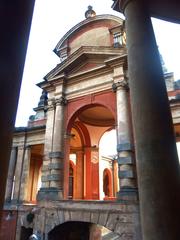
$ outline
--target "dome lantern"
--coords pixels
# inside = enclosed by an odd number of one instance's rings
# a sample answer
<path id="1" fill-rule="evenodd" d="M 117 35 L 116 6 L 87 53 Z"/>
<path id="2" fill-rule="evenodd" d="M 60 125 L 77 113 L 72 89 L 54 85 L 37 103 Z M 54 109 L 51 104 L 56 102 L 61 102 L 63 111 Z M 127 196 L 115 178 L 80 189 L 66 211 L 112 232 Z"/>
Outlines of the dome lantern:
<path id="1" fill-rule="evenodd" d="M 90 18 L 96 16 L 96 12 L 94 11 L 92 5 L 91 7 L 89 4 L 88 9 L 85 13 L 85 17 L 88 18 Z"/>

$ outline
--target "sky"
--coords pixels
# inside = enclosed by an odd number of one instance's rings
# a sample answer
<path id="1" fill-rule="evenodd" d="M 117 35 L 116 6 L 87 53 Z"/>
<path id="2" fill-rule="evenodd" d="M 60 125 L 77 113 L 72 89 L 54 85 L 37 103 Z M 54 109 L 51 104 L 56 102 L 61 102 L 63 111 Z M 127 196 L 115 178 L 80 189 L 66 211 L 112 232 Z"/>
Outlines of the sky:
<path id="1" fill-rule="evenodd" d="M 68 30 L 81 21 L 85 19 L 84 14 L 90 4 L 96 12 L 97 15 L 102 14 L 112 14 L 123 18 L 123 15 L 111 9 L 111 6 L 113 2 L 112 0 L 81 0 L 71 1 L 49 0 L 36 0 L 30 35 L 29 40 L 23 77 L 19 102 L 16 120 L 16 126 L 26 126 L 30 115 L 36 114 L 33 110 L 37 105 L 42 91 L 39 87 L 36 86 L 37 83 L 43 81 L 43 77 L 53 68 L 59 63 L 59 59 L 53 51 L 56 45 L 61 38 Z M 179 65 L 180 51 L 180 25 L 156 19 L 152 19 L 154 29 L 157 43 L 161 54 L 162 54 L 164 61 L 169 72 L 174 72 L 175 80 L 180 79 L 180 69 Z"/>

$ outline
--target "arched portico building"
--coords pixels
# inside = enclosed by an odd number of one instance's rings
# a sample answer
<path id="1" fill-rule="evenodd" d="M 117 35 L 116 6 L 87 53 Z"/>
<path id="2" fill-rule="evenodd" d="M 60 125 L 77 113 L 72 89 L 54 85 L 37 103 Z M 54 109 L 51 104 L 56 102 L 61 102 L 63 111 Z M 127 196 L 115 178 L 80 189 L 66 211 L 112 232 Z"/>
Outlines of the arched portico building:
<path id="1" fill-rule="evenodd" d="M 139 120 L 132 123 L 131 109 L 134 105 L 133 99 L 136 95 L 134 91 L 147 81 L 137 78 L 142 81 L 140 85 L 136 85 L 133 78 L 131 65 L 127 68 L 127 52 L 124 40 L 125 34 L 123 20 L 111 15 L 102 15 L 96 16 L 90 7 L 86 19 L 76 25 L 66 33 L 58 43 L 54 51 L 60 57 L 60 62 L 38 85 L 43 91 L 35 115 L 30 117 L 27 128 L 18 128 L 14 135 L 13 146 L 10 164 L 6 196 L 9 204 L 4 215 L 4 222 L 8 221 L 17 223 L 16 239 L 20 239 L 21 229 L 23 234 L 38 234 L 45 239 L 54 239 L 61 231 L 65 231 L 71 223 L 72 228 L 80 223 L 86 228 L 90 229 L 93 224 L 102 226 L 117 234 L 120 240 L 141 240 L 139 220 L 138 195 L 136 180 L 136 166 L 135 155 L 139 156 L 133 139 L 137 144 L 137 135 L 134 135 L 132 130 L 136 124 L 140 124 L 141 114 L 134 113 Z M 116 153 L 114 157 L 100 155 L 100 142 L 104 135 L 112 129 L 116 129 Z M 178 132 L 180 120 L 176 117 L 179 108 L 178 99 L 174 99 L 178 101 L 171 101 L 173 115 L 176 119 L 176 131 Z M 152 138 L 152 133 L 147 131 L 151 125 L 146 123 L 145 118 L 151 124 L 149 113 L 143 118 L 144 137 L 148 132 Z M 140 91 L 137 99 L 142 99 L 137 109 L 145 105 L 143 97 L 147 91 Z M 152 64 L 146 64 L 143 69 L 138 70 L 138 74 L 145 73 L 144 69 Z M 178 93 L 172 87 L 171 91 L 172 97 Z M 127 7 L 138 1 L 127 1 Z M 109 138 L 107 148 L 114 142 Z M 141 36 L 142 32 L 137 31 L 135 35 Z M 12 211 L 13 208 L 18 206 L 18 211 Z M 170 78 L 169 85 L 174 86 Z M 137 158 L 138 164 L 143 158 Z M 151 202 L 148 198 L 144 203 Z M 171 78 L 172 74 L 165 76 Z M 150 187 L 143 189 L 149 191 Z M 152 110 L 156 109 L 154 104 Z M 76 231 L 77 235 L 82 233 Z M 135 25 L 137 21 L 132 21 Z"/>

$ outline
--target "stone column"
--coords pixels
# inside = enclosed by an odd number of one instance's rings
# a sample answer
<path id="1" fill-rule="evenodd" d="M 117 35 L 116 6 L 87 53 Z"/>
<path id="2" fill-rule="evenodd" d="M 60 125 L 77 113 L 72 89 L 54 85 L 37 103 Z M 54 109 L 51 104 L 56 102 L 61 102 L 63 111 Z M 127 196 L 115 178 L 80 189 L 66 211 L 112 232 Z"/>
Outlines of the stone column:
<path id="1" fill-rule="evenodd" d="M 51 192 L 49 188 L 50 187 L 50 183 L 48 177 L 48 176 L 50 173 L 49 165 L 50 163 L 49 152 L 52 152 L 53 134 L 54 125 L 55 117 L 55 101 L 53 97 L 52 96 L 51 97 L 52 93 L 49 93 L 49 96 L 47 110 L 46 130 L 45 134 L 44 153 L 42 170 L 41 183 L 41 187 L 37 195 L 37 200 L 39 200 L 48 199 Z"/>
<path id="2" fill-rule="evenodd" d="M 28 197 L 28 190 L 29 192 L 28 185 L 29 176 L 30 164 L 31 148 L 30 146 L 25 146 L 24 151 L 23 161 L 22 166 L 22 174 L 20 186 L 19 200 L 22 202 L 24 202 L 28 200 L 29 200 Z"/>
<path id="3" fill-rule="evenodd" d="M 180 185 L 179 164 L 177 154 L 171 114 L 163 74 L 151 21 L 146 7 L 141 0 L 125 1 L 119 1 L 120 7 L 124 10 L 126 18 L 127 47 L 128 53 L 129 84 L 130 88 L 133 125 L 134 129 L 138 182 L 140 202 L 140 211 L 143 240 L 161 240 L 180 239 L 179 223 L 180 221 Z"/>
<path id="4" fill-rule="evenodd" d="M 14 176 L 15 174 L 14 183 L 14 188 L 13 192 L 12 201 L 16 203 L 21 201 L 22 199 L 20 197 L 21 188 L 23 172 L 24 164 L 26 149 L 25 142 L 26 144 L 26 134 L 25 132 L 24 141 L 24 145 L 18 146 L 17 151 L 17 157 L 15 171 Z"/>
<path id="5" fill-rule="evenodd" d="M 12 147 L 10 159 L 8 172 L 8 176 L 6 184 L 6 188 L 5 199 L 6 202 L 10 202 L 11 200 L 12 193 L 13 187 L 13 183 L 14 179 L 15 169 L 17 157 L 17 147 Z"/>
<path id="6" fill-rule="evenodd" d="M 136 200 L 137 198 L 136 176 L 135 169 L 135 165 L 133 149 L 132 138 L 132 130 L 130 122 L 130 111 L 128 97 L 128 85 L 127 81 L 123 75 L 122 75 L 119 81 L 116 81 L 113 85 L 113 87 L 116 91 L 117 113 L 117 146 L 118 158 L 119 174 L 118 172 L 120 190 L 117 194 L 117 199 L 122 200 Z"/>
<path id="7" fill-rule="evenodd" d="M 63 170 L 64 148 L 64 106 L 66 103 L 65 97 L 61 97 L 56 99 L 53 99 L 53 101 L 49 101 L 49 105 L 48 109 L 45 141 L 45 148 L 44 153 L 45 153 L 43 162 L 42 177 L 42 187 L 38 193 L 37 200 L 58 200 L 63 198 Z"/>
<path id="8" fill-rule="evenodd" d="M 14 188 L 12 199 L 13 202 L 18 202 L 19 200 L 20 187 L 21 171 L 23 159 L 24 150 L 24 146 L 18 146 L 17 153 L 17 159 L 15 171 L 15 175 Z"/>
<path id="9" fill-rule="evenodd" d="M 66 100 L 62 95 L 60 98 L 57 98 L 55 104 L 56 104 L 55 117 L 54 128 L 53 141 L 52 152 L 49 153 L 49 158 L 50 156 L 51 161 L 49 165 L 50 173 L 49 177 L 50 183 L 50 188 L 54 188 L 56 192 L 57 196 L 53 196 L 58 199 L 62 199 L 63 197 L 63 170 L 64 150 L 64 105 L 65 107 L 67 101 Z"/>

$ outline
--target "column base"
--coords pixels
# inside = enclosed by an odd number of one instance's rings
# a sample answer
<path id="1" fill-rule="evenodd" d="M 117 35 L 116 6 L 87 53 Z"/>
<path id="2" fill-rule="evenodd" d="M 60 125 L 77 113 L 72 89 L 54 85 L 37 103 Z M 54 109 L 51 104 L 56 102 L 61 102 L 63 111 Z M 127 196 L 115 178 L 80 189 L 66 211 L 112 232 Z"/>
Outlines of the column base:
<path id="1" fill-rule="evenodd" d="M 50 187 L 48 188 L 40 188 L 40 190 L 38 192 L 37 197 L 37 201 L 47 200 L 54 201 L 60 200 L 63 199 L 63 194 L 62 190 L 54 187 Z"/>
<path id="2" fill-rule="evenodd" d="M 118 200 L 121 201 L 119 200 L 134 201 L 138 201 L 139 197 L 138 196 L 138 189 L 136 188 L 130 188 L 126 187 L 121 189 L 119 190 L 121 191 L 117 192 L 117 202 Z"/>

